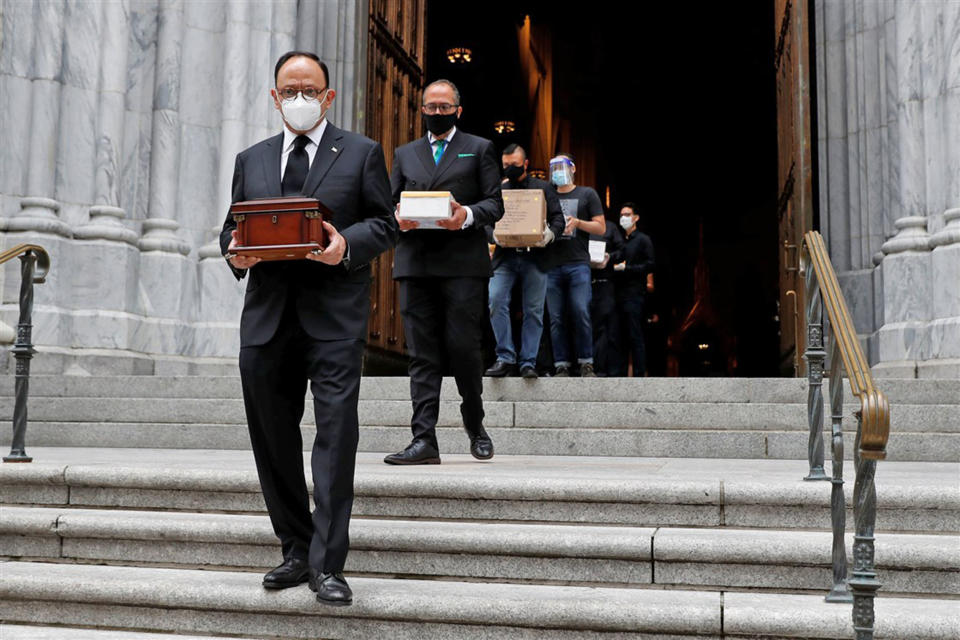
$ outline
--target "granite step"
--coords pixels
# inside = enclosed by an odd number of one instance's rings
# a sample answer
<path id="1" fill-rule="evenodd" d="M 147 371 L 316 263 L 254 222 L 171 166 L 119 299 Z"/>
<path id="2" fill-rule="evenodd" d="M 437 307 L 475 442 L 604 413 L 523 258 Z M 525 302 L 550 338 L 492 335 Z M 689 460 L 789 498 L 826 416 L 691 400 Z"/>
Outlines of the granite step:
<path id="1" fill-rule="evenodd" d="M 276 592 L 262 590 L 258 573 L 18 562 L 5 562 L 0 577 L 0 619 L 19 624 L 97 625 L 121 630 L 226 634 L 249 638 L 357 638 L 390 637 L 400 640 L 429 637 L 490 638 L 583 638 L 600 636 L 617 639 L 652 637 L 664 639 L 737 637 L 816 638 L 852 637 L 851 604 L 826 604 L 820 596 L 680 590 L 605 588 L 349 577 L 356 603 L 349 608 L 322 607 L 306 587 Z M 955 600 L 880 598 L 876 601 L 876 639 L 946 640 L 954 638 L 960 619 Z"/>
<path id="2" fill-rule="evenodd" d="M 806 405 L 801 403 L 645 402 L 596 402 L 541 399 L 537 401 L 502 401 L 486 400 L 484 424 L 488 427 L 518 427 L 615 429 L 742 430 L 806 432 L 808 428 Z M 27 407 L 31 421 L 64 422 L 86 422 L 235 424 L 246 425 L 246 417 L 241 399 L 157 398 L 56 398 L 32 397 Z M 896 406 L 892 414 L 892 432 L 960 434 L 960 404 L 904 404 Z M 380 400 L 360 400 L 358 407 L 359 423 L 370 426 L 409 426 L 412 413 L 410 400 Z M 438 426 L 462 426 L 459 400 L 442 400 Z M 0 422 L 12 419 L 14 398 L 3 396 L 0 400 Z M 844 416 L 847 429 L 852 432 L 857 426 L 851 412 Z M 304 424 L 313 424 L 313 411 L 306 411 L 304 417 Z"/>
<path id="3" fill-rule="evenodd" d="M 828 591 L 831 584 L 831 533 L 806 531 L 562 525 L 392 520 L 354 518 L 351 525 L 351 549 L 346 569 L 351 574 L 467 579 L 612 586 L 661 585 L 675 587 L 693 587 Z M 267 570 L 280 562 L 278 545 L 267 516 L 23 507 L 7 507 L 0 528 L 0 556 L 60 561 Z M 876 565 L 885 593 L 922 594 L 937 596 L 960 595 L 960 539 L 955 535 L 881 534 L 876 541 Z M 852 549 L 853 536 L 848 534 L 846 547 Z"/>
<path id="4" fill-rule="evenodd" d="M 122 631 L 103 629 L 82 628 L 65 626 L 45 626 L 10 624 L 0 622 L 0 637 L 4 640 L 218 640 L 222 640 L 224 636 L 208 636 Z"/>
<path id="5" fill-rule="evenodd" d="M 484 398 L 493 401 L 538 401 L 546 397 L 581 402 L 781 403 L 794 404 L 807 402 L 807 381 L 800 378 L 541 378 L 533 381 L 516 378 L 484 378 Z M 30 392 L 32 397 L 181 398 L 238 399 L 242 396 L 239 376 L 160 376 L 144 375 L 103 377 L 35 375 L 31 377 Z M 878 381 L 878 387 L 884 391 L 892 404 L 960 404 L 960 380 L 908 380 L 885 379 Z M 409 379 L 405 377 L 365 377 L 361 381 L 361 399 L 409 400 Z M 453 379 L 444 378 L 440 396 L 446 400 L 457 400 L 459 396 Z M 12 376 L 0 377 L 0 396 L 14 396 L 14 380 Z M 857 406 L 845 381 L 844 396 L 848 407 Z M 828 381 L 824 381 L 824 397 L 828 398 Z"/>
<path id="6" fill-rule="evenodd" d="M 521 455 L 568 455 L 773 459 L 806 458 L 808 436 L 806 430 L 796 426 L 788 430 L 766 428 L 736 429 L 731 424 L 719 429 L 708 423 L 699 428 L 671 428 L 653 423 L 640 428 L 555 426 L 487 426 L 499 452 Z M 177 449 L 250 449 L 247 425 L 194 422 L 152 422 L 51 421 L 39 420 L 31 408 L 27 439 L 27 447 L 135 447 Z M 888 461 L 960 462 L 960 433 L 908 432 L 899 425 L 891 434 L 888 446 Z M 410 433 L 408 424 L 360 426 L 359 451 L 385 453 L 397 451 L 409 442 Z M 437 427 L 437 436 L 442 453 L 466 451 L 467 441 L 460 423 L 449 415 L 455 410 L 449 407 L 440 422 L 453 425 Z M 304 449 L 312 446 L 315 430 L 313 424 L 303 424 Z M 854 434 L 845 433 L 844 459 L 852 460 Z M 12 431 L 8 428 L 0 431 L 0 446 L 9 446 Z M 852 420 L 845 425 L 853 430 Z"/>
<path id="7" fill-rule="evenodd" d="M 803 482 L 808 469 L 804 460 L 748 460 L 500 455 L 484 464 L 462 454 L 445 456 L 440 466 L 396 468 L 383 464 L 379 454 L 360 453 L 357 461 L 355 515 L 382 518 L 474 520 L 682 527 L 804 529 L 830 529 L 830 482 Z M 0 504 L 27 505 L 263 513 L 265 509 L 250 452 L 218 450 L 58 449 L 30 449 L 36 461 L 27 465 L 0 464 Z M 881 531 L 920 532 L 960 532 L 960 466 L 954 463 L 884 462 L 879 465 L 877 476 L 877 528 Z M 851 526 L 852 477 L 845 490 Z"/>

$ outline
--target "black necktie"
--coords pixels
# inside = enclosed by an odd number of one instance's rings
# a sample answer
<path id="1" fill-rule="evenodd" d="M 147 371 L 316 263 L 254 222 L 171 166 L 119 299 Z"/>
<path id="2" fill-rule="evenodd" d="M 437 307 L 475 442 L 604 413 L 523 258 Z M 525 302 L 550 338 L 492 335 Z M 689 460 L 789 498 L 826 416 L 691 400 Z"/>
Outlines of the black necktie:
<path id="1" fill-rule="evenodd" d="M 311 141 L 306 135 L 299 135 L 294 142 L 294 148 L 288 157 L 287 163 L 282 182 L 282 196 L 300 195 L 309 170 L 309 159 L 305 147 Z"/>

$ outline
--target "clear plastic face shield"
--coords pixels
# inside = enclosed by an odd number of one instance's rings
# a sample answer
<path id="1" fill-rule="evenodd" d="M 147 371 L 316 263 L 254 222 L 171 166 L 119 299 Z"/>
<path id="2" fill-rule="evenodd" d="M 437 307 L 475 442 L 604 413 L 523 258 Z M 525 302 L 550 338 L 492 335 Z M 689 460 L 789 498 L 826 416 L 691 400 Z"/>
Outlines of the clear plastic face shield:
<path id="1" fill-rule="evenodd" d="M 564 156 L 558 156 L 550 160 L 550 172 L 551 180 L 557 187 L 568 185 L 573 183 L 573 162 L 568 158 Z"/>

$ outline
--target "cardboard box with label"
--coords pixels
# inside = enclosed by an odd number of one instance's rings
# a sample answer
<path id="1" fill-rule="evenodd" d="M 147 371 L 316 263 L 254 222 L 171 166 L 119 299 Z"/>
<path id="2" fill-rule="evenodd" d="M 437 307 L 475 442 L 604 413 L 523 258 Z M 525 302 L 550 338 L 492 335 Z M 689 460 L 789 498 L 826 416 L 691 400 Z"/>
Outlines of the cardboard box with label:
<path id="1" fill-rule="evenodd" d="M 436 221 L 445 220 L 452 217 L 452 206 L 453 198 L 450 191 L 402 191 L 400 200 L 399 219 L 404 220 L 417 221 L 422 228 L 437 228 Z"/>
<path id="2" fill-rule="evenodd" d="M 504 207 L 504 216 L 495 224 L 495 232 L 498 244 L 504 247 L 515 247 L 520 248 L 533 246 L 541 241 L 546 223 L 546 203 L 542 189 L 507 189 L 502 192 Z"/>

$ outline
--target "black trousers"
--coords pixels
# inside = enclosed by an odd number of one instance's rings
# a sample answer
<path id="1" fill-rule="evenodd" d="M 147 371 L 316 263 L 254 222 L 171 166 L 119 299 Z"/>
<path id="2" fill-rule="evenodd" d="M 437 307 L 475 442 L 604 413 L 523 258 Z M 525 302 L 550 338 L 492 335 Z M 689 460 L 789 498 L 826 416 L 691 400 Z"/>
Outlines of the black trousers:
<path id="1" fill-rule="evenodd" d="M 250 436 L 261 487 L 274 530 L 280 540 L 284 559 L 295 557 L 308 560 L 311 569 L 322 572 L 342 572 L 349 547 L 348 532 L 353 499 L 353 484 L 358 436 L 357 410 L 364 342 L 356 339 L 324 341 L 314 339 L 303 331 L 294 312 L 288 309 L 273 339 L 266 344 L 241 348 L 239 361 L 244 400 Z M 311 517 L 304 472 L 300 423 L 304 410 L 305 388 L 308 380 L 312 391 L 317 430 L 311 457 L 315 509 Z"/>
<path id="2" fill-rule="evenodd" d="M 413 414 L 411 424 L 413 438 L 423 440 L 438 448 L 435 430 L 439 412 L 439 399 L 443 373 L 448 369 L 454 377 L 462 400 L 460 408 L 464 426 L 470 435 L 481 431 L 484 414 L 481 397 L 483 367 L 481 345 L 483 322 L 487 319 L 485 295 L 489 279 L 467 277 L 463 278 L 408 278 L 400 280 L 400 306 L 410 360 L 409 369 Z"/>
<path id="3" fill-rule="evenodd" d="M 623 357 L 620 363 L 620 376 L 626 376 L 628 371 L 627 352 L 631 356 L 633 367 L 633 376 L 638 377 L 644 377 L 646 370 L 646 354 L 644 332 L 643 326 L 645 321 L 644 309 L 645 295 L 637 291 L 617 292 L 617 310 L 624 325 L 620 332 L 625 347 L 622 351 Z"/>
<path id="4" fill-rule="evenodd" d="M 613 282 L 606 280 L 595 280 L 592 285 L 593 293 L 590 306 L 593 331 L 594 349 L 594 366 L 597 374 L 610 377 L 617 376 L 620 370 L 619 365 L 621 344 L 620 339 L 620 318 L 617 312 L 614 286 Z"/>

